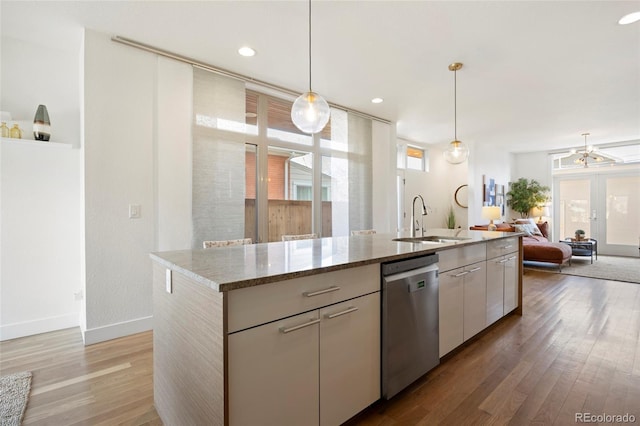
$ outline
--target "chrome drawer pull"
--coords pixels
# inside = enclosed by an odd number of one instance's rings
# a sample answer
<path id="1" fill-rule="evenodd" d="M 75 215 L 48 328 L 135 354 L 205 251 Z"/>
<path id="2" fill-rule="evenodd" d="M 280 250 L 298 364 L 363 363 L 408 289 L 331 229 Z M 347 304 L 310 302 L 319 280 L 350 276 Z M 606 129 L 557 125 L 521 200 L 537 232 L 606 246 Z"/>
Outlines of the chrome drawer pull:
<path id="1" fill-rule="evenodd" d="M 507 249 L 512 247 L 512 245 L 509 245 L 500 247 L 502 249 Z"/>
<path id="2" fill-rule="evenodd" d="M 500 264 L 508 262 L 510 259 L 504 259 L 497 262 L 498 263 Z"/>
<path id="3" fill-rule="evenodd" d="M 287 328 L 283 327 L 280 328 L 280 331 L 285 334 L 291 332 L 310 326 L 316 324 L 320 322 L 320 319 L 313 319 L 315 320 L 310 320 L 309 322 L 299 325 Z"/>
<path id="4" fill-rule="evenodd" d="M 516 256 L 513 256 L 507 259 L 510 260 L 508 261 L 516 259 Z"/>
<path id="5" fill-rule="evenodd" d="M 481 267 L 477 267 L 468 271 L 470 273 L 475 272 L 481 270 Z"/>
<path id="6" fill-rule="evenodd" d="M 463 271 L 463 272 L 453 275 L 450 276 L 454 277 L 458 277 L 466 275 L 470 272 L 468 271 Z"/>
<path id="7" fill-rule="evenodd" d="M 336 286 L 332 286 L 328 288 L 323 290 L 319 290 L 314 292 L 305 292 L 304 291 L 303 296 L 307 297 L 311 297 L 331 292 L 340 290 L 340 287 Z"/>
<path id="8" fill-rule="evenodd" d="M 343 311 L 332 314 L 325 314 L 325 318 L 330 319 L 332 319 L 349 313 L 354 312 L 358 310 L 358 308 L 352 306 Z"/>

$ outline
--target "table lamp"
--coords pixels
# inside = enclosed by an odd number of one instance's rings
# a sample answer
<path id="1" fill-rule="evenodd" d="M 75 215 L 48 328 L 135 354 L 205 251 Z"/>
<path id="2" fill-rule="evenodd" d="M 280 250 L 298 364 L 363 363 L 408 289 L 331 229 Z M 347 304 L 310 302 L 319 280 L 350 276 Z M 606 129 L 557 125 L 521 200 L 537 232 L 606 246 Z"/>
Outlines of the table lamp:
<path id="1" fill-rule="evenodd" d="M 498 206 L 482 206 L 482 218 L 490 220 L 490 224 L 488 226 L 488 231 L 496 231 L 498 227 L 492 222 L 497 219 L 500 219 L 501 215 L 501 208 Z"/>
<path id="2" fill-rule="evenodd" d="M 538 223 L 543 223 L 542 216 L 548 217 L 549 215 L 549 208 L 546 206 L 537 206 L 532 208 L 530 212 L 531 216 L 536 217 L 537 215 L 538 219 Z"/>

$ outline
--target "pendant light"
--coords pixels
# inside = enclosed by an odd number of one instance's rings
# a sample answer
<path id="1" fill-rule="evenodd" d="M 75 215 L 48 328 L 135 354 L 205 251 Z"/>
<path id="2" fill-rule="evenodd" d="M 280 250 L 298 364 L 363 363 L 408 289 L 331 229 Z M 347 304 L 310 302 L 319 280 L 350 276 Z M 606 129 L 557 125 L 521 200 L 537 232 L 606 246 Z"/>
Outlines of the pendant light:
<path id="1" fill-rule="evenodd" d="M 317 133 L 323 130 L 327 123 L 330 117 L 330 109 L 328 103 L 318 94 L 312 91 L 311 80 L 311 0 L 309 0 L 309 18 L 308 22 L 309 26 L 309 91 L 299 96 L 293 104 L 291 111 L 291 118 L 295 126 L 304 133 L 313 134 Z"/>
<path id="2" fill-rule="evenodd" d="M 448 148 L 444 152 L 444 157 L 446 161 L 452 164 L 458 164 L 467 160 L 469 153 L 467 146 L 462 142 L 457 139 L 457 82 L 456 75 L 457 71 L 461 69 L 464 64 L 457 62 L 449 65 L 448 69 L 454 72 L 454 140 L 450 143 Z"/>

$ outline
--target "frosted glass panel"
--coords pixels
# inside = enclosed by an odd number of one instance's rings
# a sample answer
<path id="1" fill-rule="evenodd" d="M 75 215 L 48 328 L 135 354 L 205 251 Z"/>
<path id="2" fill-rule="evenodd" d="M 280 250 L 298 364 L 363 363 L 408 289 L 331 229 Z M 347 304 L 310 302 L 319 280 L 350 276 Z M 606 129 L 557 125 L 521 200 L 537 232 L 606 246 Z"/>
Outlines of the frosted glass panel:
<path id="1" fill-rule="evenodd" d="M 245 120 L 245 88 L 243 82 L 214 74 L 194 67 L 194 89 L 193 174 L 193 191 L 192 210 L 193 230 L 192 247 L 201 248 L 203 240 L 218 240 L 244 238 L 245 233 L 245 155 L 244 132 L 246 127 Z"/>
<path id="2" fill-rule="evenodd" d="M 591 183 L 590 179 L 580 179 L 578 180 L 563 180 L 559 182 L 560 208 L 560 238 L 574 237 L 576 230 L 581 229 L 585 231 L 587 238 L 592 236 L 590 219 L 591 205 L 590 201 L 591 197 Z"/>
<path id="3" fill-rule="evenodd" d="M 627 245 L 634 245 L 638 244 L 638 237 L 640 233 L 640 189 L 640 176 L 627 176 L 625 177 L 610 177 L 606 178 L 606 244 Z"/>
<path id="4" fill-rule="evenodd" d="M 372 229 L 372 120 L 348 113 L 348 129 L 349 191 L 349 222 L 351 230 Z"/>

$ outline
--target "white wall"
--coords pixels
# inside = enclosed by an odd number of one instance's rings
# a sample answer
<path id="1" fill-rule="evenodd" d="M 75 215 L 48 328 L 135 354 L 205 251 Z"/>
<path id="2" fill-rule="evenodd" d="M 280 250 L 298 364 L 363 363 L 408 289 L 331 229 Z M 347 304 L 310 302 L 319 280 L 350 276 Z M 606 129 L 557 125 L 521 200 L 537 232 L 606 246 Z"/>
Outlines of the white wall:
<path id="1" fill-rule="evenodd" d="M 148 254 L 154 250 L 155 232 L 154 169 L 154 148 L 153 144 L 157 56 L 112 42 L 108 35 L 87 30 L 85 34 L 84 68 L 85 72 L 84 97 L 85 118 L 84 149 L 86 292 L 86 329 L 84 337 L 86 344 L 152 328 L 152 301 L 151 269 Z M 131 203 L 141 205 L 141 219 L 128 219 L 128 208 Z"/>
<path id="2" fill-rule="evenodd" d="M 79 131 L 80 114 L 79 95 L 79 46 L 67 46 L 67 50 L 59 50 L 2 36 L 0 109 L 11 112 L 14 120 L 19 122 L 25 137 L 33 139 L 32 130 L 33 117 L 38 104 L 46 104 L 52 123 L 52 140 L 71 144 L 75 149 L 58 148 L 53 146 L 2 142 L 0 172 L 1 176 L 0 263 L 0 341 L 79 325 L 81 286 L 81 211 Z"/>
<path id="3" fill-rule="evenodd" d="M 446 217 L 449 207 L 453 206 L 456 216 L 456 227 L 467 228 L 467 210 L 455 205 L 454 194 L 457 187 L 468 182 L 467 162 L 454 165 L 447 163 L 444 159 L 442 149 L 434 145 L 427 147 L 429 160 L 429 172 L 423 172 L 412 170 L 400 171 L 404 174 L 405 182 L 405 188 L 404 207 L 406 215 L 403 228 L 410 229 L 410 219 L 413 206 L 413 200 L 415 196 L 420 195 L 424 198 L 425 204 L 431 208 L 431 213 L 424 217 L 424 228 L 446 228 Z M 416 219 L 421 220 L 420 200 L 416 204 Z M 404 140 L 399 142 L 406 143 Z M 410 144 L 419 145 L 414 143 Z"/>
<path id="4" fill-rule="evenodd" d="M 470 144 L 469 169 L 469 186 L 468 190 L 469 196 L 469 226 L 480 224 L 487 224 L 488 220 L 482 218 L 481 214 L 481 210 L 483 203 L 483 175 L 488 179 L 493 178 L 496 184 L 505 185 L 505 192 L 506 194 L 508 184 L 511 180 L 511 156 L 506 149 L 502 149 L 487 145 L 478 143 Z M 507 208 L 505 216 L 501 219 L 508 222 L 511 218 L 510 213 Z"/>

